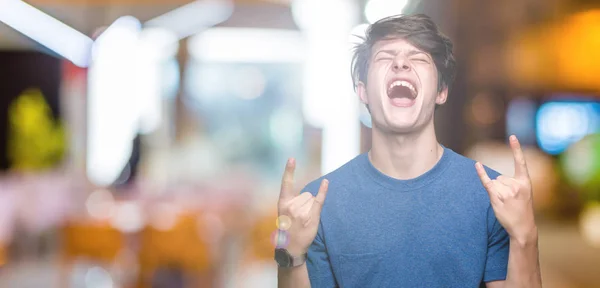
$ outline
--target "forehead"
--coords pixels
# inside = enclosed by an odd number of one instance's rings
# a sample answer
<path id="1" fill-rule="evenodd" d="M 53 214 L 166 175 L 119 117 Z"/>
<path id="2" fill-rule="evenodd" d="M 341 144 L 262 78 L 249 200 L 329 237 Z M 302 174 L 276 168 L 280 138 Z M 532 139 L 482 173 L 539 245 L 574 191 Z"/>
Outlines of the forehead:
<path id="1" fill-rule="evenodd" d="M 413 45 L 404 39 L 402 38 L 396 38 L 390 39 L 381 40 L 375 43 L 372 48 L 372 53 L 373 55 L 381 50 L 389 50 L 396 51 L 401 53 L 405 53 L 411 51 L 415 51 L 424 52 Z"/>

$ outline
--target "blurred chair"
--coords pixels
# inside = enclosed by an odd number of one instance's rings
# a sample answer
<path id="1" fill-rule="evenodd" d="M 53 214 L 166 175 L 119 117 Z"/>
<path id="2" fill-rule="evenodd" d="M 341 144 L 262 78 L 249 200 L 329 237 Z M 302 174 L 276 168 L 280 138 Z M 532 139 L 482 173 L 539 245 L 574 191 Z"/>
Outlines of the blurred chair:
<path id="1" fill-rule="evenodd" d="M 177 217 L 172 226 L 165 229 L 158 229 L 151 225 L 147 225 L 141 233 L 140 240 L 139 260 L 140 262 L 140 275 L 138 287 L 151 287 L 158 273 L 166 271 L 174 271 L 178 270 L 183 273 L 181 277 L 189 276 L 193 279 L 191 284 L 185 285 L 195 287 L 211 287 L 215 276 L 211 265 L 212 261 L 210 246 L 202 236 L 209 232 L 205 225 L 200 219 L 199 215 L 195 213 L 181 213 Z M 178 273 L 168 273 L 171 275 Z"/>
<path id="2" fill-rule="evenodd" d="M 64 259 L 71 260 L 78 258 L 88 258 L 92 260 L 109 263 L 113 261 L 124 246 L 124 236 L 119 230 L 111 226 L 110 223 L 99 222 L 81 223 L 74 223 L 70 222 L 62 228 L 63 244 L 63 255 Z"/>
<path id="3" fill-rule="evenodd" d="M 251 227 L 248 240 L 246 244 L 246 251 L 250 261 L 273 261 L 275 247 L 273 240 L 273 234 L 277 229 L 276 225 L 277 215 L 277 211 L 270 211 L 270 212 L 260 216 L 257 220 Z"/>
<path id="4" fill-rule="evenodd" d="M 7 251 L 7 247 L 4 243 L 0 243 L 0 268 L 1 268 L 7 263 L 8 259 Z"/>
<path id="5" fill-rule="evenodd" d="M 93 221 L 77 222 L 72 221 L 65 224 L 61 230 L 62 241 L 61 262 L 61 276 L 60 274 L 61 287 L 68 287 L 68 281 L 72 266 L 77 260 L 87 260 L 95 262 L 102 265 L 112 265 L 116 259 L 118 254 L 125 248 L 125 239 L 122 233 L 108 222 Z"/>
<path id="6" fill-rule="evenodd" d="M 258 209 L 263 211 L 257 212 L 256 217 L 248 227 L 242 244 L 243 250 L 243 257 L 239 263 L 236 274 L 235 287 L 245 288 L 256 287 L 277 287 L 277 268 L 273 259 L 274 255 L 274 234 L 277 230 L 276 219 L 277 221 L 277 212 L 274 208 L 265 210 Z M 269 207 L 277 207 L 275 203 Z"/>

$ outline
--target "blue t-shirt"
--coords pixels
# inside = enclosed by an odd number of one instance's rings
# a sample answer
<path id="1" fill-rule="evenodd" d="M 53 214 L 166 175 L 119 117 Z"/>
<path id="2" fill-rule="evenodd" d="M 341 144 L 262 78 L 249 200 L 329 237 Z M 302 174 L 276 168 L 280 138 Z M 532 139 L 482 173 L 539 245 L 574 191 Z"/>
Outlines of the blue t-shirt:
<path id="1" fill-rule="evenodd" d="M 307 267 L 312 288 L 331 287 L 358 288 L 377 287 L 478 287 L 486 282 L 505 279 L 507 272 L 509 245 L 509 236 L 496 219 L 488 195 L 479 179 L 473 161 L 445 147 L 442 157 L 432 169 L 417 178 L 406 180 L 399 180 L 386 176 L 372 165 L 366 153 L 358 156 L 335 171 L 310 183 L 304 190 L 316 195 L 322 178 L 328 179 L 330 183 L 327 197 L 323 207 L 318 233 L 308 252 Z M 489 177 L 495 179 L 500 174 L 486 167 Z"/>

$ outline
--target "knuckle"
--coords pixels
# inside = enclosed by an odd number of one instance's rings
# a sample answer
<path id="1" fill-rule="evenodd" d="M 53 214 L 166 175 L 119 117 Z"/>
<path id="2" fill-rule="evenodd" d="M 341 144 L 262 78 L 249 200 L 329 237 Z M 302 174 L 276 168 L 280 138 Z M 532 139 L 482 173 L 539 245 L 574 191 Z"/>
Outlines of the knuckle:
<path id="1" fill-rule="evenodd" d="M 278 204 L 278 208 L 280 212 L 285 213 L 285 212 L 289 212 L 289 204 L 283 203 L 280 201 Z"/>
<path id="2" fill-rule="evenodd" d="M 290 215 L 290 217 L 295 218 L 296 218 L 300 215 L 298 215 L 298 210 L 297 208 L 292 206 L 288 208 L 288 211 Z"/>
<path id="3" fill-rule="evenodd" d="M 285 205 L 282 210 L 285 212 L 290 216 L 291 216 L 295 215 L 297 211 L 297 207 L 294 207 L 296 206 L 291 204 L 293 203 L 288 203 L 290 204 Z"/>
<path id="4" fill-rule="evenodd" d="M 300 222 L 302 223 L 306 222 L 308 217 L 305 214 L 301 214 L 294 218 L 295 220 Z"/>

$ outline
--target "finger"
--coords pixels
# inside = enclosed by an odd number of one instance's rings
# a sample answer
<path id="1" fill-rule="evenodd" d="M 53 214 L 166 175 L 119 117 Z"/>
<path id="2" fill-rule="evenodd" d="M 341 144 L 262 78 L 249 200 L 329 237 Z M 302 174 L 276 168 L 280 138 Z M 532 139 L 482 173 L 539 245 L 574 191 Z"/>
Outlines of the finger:
<path id="1" fill-rule="evenodd" d="M 501 175 L 496 178 L 496 180 L 499 182 L 503 185 L 504 185 L 508 187 L 513 187 L 516 185 L 518 185 L 518 183 L 514 178 L 503 176 L 505 175 Z"/>
<path id="2" fill-rule="evenodd" d="M 503 201 L 513 196 L 512 195 L 513 188 L 510 183 L 508 179 L 505 177 L 498 176 L 495 181 L 496 189 L 494 189 L 494 192 L 496 196 L 497 196 L 499 200 Z"/>
<path id="3" fill-rule="evenodd" d="M 328 186 L 329 182 L 327 179 L 323 179 L 321 183 L 320 187 L 315 199 L 315 204 L 317 204 L 312 206 L 316 208 L 315 209 L 319 212 L 319 215 L 325 200 L 328 190 Z"/>
<path id="4" fill-rule="evenodd" d="M 316 201 L 314 197 L 313 197 L 302 206 L 298 211 L 299 219 L 301 220 L 303 225 L 306 226 L 311 219 L 311 212 L 312 208 L 314 205 L 315 201 Z"/>
<path id="5" fill-rule="evenodd" d="M 303 206 L 312 199 L 314 198 L 312 194 L 309 192 L 303 192 L 303 193 L 297 196 L 291 200 L 291 203 L 289 207 L 289 211 L 295 215 L 300 209 Z"/>
<path id="6" fill-rule="evenodd" d="M 506 187 L 505 189 L 498 189 L 504 191 L 503 196 L 507 197 L 506 198 L 510 197 L 514 197 L 519 192 L 520 184 L 516 179 L 510 177 L 506 177 L 501 175 L 497 179 L 501 184 L 502 185 Z"/>
<path id="7" fill-rule="evenodd" d="M 496 204 L 500 203 L 504 203 L 506 196 L 504 196 L 501 192 L 495 191 L 493 194 L 494 197 L 492 199 L 492 194 L 490 194 L 490 200 L 491 202 Z"/>
<path id="8" fill-rule="evenodd" d="M 298 210 L 298 214 L 301 215 L 306 215 L 304 214 L 310 212 L 310 211 L 315 202 L 316 201 L 314 197 L 312 197 L 302 205 Z"/>
<path id="9" fill-rule="evenodd" d="M 485 189 L 488 193 L 489 198 L 492 203 L 499 203 L 503 202 L 503 200 L 502 196 L 498 193 L 497 189 L 494 189 L 494 181 L 490 179 L 486 172 L 484 167 L 481 163 L 477 162 L 475 165 L 477 172 L 478 175 Z"/>
<path id="10" fill-rule="evenodd" d="M 293 185 L 294 183 L 295 159 L 290 157 L 287 162 L 283 175 L 281 187 L 279 200 L 286 200 L 291 199 L 296 196 L 294 193 Z"/>
<path id="11" fill-rule="evenodd" d="M 483 185 L 488 191 L 492 189 L 493 183 L 491 179 L 490 179 L 483 165 L 479 162 L 478 161 L 475 165 L 477 173 Z"/>
<path id="12" fill-rule="evenodd" d="M 510 182 L 510 178 L 503 175 L 500 175 L 495 179 L 502 184 L 506 185 L 509 186 L 506 184 Z"/>
<path id="13" fill-rule="evenodd" d="M 519 142 L 516 136 L 512 134 L 509 138 L 510 145 L 513 152 L 515 164 L 515 177 L 519 178 L 528 177 L 528 172 L 526 163 L 524 155 Z"/>

